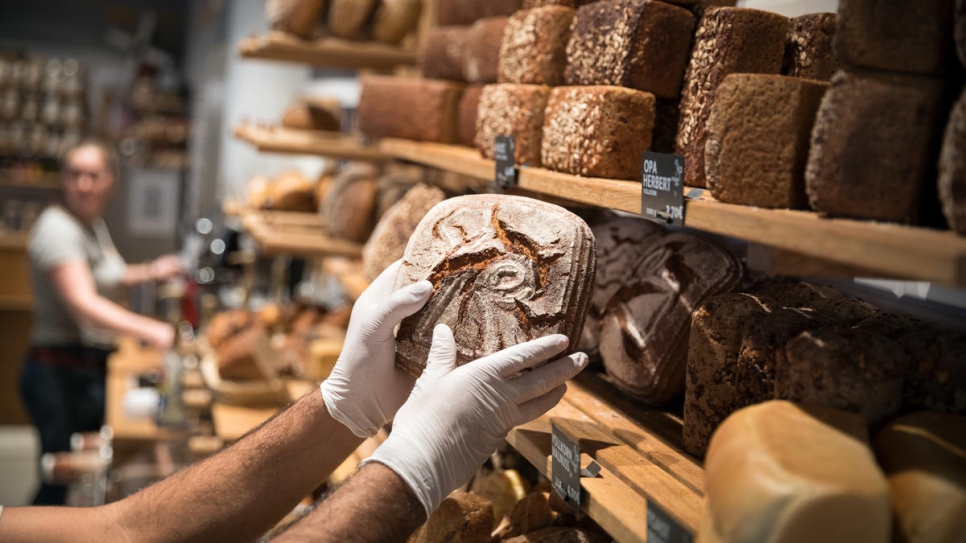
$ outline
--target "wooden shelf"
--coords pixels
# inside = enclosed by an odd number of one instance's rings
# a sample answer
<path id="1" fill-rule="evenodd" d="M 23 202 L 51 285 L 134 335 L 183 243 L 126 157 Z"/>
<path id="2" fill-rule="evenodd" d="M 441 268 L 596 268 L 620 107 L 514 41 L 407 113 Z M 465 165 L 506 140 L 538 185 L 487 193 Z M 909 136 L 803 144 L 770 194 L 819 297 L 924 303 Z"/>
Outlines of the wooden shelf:
<path id="1" fill-rule="evenodd" d="M 581 477 L 583 510 L 619 542 L 647 543 L 647 506 L 650 499 L 692 534 L 696 533 L 703 509 L 704 481 L 703 469 L 698 462 L 680 450 L 681 430 L 680 418 L 661 410 L 644 408 L 620 397 L 600 373 L 587 373 L 570 382 L 564 399 L 553 409 L 543 416 L 510 432 L 506 440 L 548 478 L 551 474 L 551 423 L 555 424 L 580 443 L 583 468 L 593 459 L 602 467 L 600 476 L 595 478 Z"/>
<path id="2" fill-rule="evenodd" d="M 376 42 L 357 42 L 334 38 L 324 38 L 312 41 L 300 39 L 278 31 L 271 31 L 263 36 L 253 36 L 242 41 L 237 49 L 241 58 L 303 63 L 323 67 L 358 69 L 390 70 L 398 66 L 416 65 L 417 59 L 415 52 Z"/>
<path id="3" fill-rule="evenodd" d="M 717 202 L 701 189 L 691 189 L 686 200 L 685 225 L 693 228 L 740 239 L 809 257 L 818 261 L 809 272 L 822 276 L 821 261 L 828 262 L 829 275 L 838 275 L 844 270 L 863 270 L 874 276 L 935 282 L 957 286 L 966 286 L 966 238 L 958 237 L 952 232 L 900 225 L 842 219 L 823 218 L 815 212 L 765 209 Z M 519 174 L 519 189 L 533 194 L 564 199 L 572 202 L 609 208 L 636 214 L 640 213 L 641 184 L 630 181 L 580 177 L 538 168 L 521 167 Z M 477 151 L 466 147 L 387 139 L 379 143 L 380 150 L 391 156 L 483 179 L 492 179 L 496 163 L 480 157 Z"/>
<path id="4" fill-rule="evenodd" d="M 314 155 L 341 159 L 374 162 L 384 162 L 389 158 L 375 147 L 365 144 L 361 138 L 341 133 L 292 129 L 276 126 L 262 126 L 243 122 L 234 128 L 233 132 L 236 138 L 252 145 L 260 152 L 273 153 Z"/>
<path id="5" fill-rule="evenodd" d="M 351 241 L 331 238 L 324 233 L 321 226 L 304 226 L 294 227 L 290 225 L 282 225 L 264 221 L 260 215 L 250 214 L 243 218 L 243 224 L 248 232 L 255 240 L 259 247 L 262 254 L 269 255 L 286 255 L 302 257 L 322 257 L 337 256 L 355 258 L 361 258 L 362 250 L 362 245 Z"/>

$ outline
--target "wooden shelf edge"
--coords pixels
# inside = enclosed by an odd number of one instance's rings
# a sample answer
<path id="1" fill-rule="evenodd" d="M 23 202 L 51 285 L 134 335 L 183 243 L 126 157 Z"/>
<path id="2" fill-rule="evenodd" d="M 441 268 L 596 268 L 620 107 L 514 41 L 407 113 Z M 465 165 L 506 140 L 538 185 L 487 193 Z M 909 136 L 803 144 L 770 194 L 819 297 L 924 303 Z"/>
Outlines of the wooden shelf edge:
<path id="1" fill-rule="evenodd" d="M 255 147 L 259 152 L 270 153 L 308 155 L 382 163 L 390 158 L 374 146 L 364 144 L 359 138 L 346 134 L 294 129 L 271 125 L 263 126 L 242 122 L 234 128 L 233 133 L 236 138 Z"/>
<path id="2" fill-rule="evenodd" d="M 305 40 L 276 31 L 271 31 L 263 36 L 253 36 L 243 40 L 238 47 L 238 53 L 242 58 L 300 63 L 323 67 L 354 69 L 366 69 L 387 70 L 400 66 L 408 66 L 417 64 L 416 53 L 393 46 L 376 42 L 357 42 L 334 38 L 321 38 L 313 41 Z"/>
<path id="3" fill-rule="evenodd" d="M 848 268 L 868 271 L 876 276 L 935 282 L 956 286 L 966 286 L 966 239 L 951 232 L 910 226 L 844 219 L 826 218 L 809 211 L 768 209 L 717 202 L 702 190 L 700 197 L 686 199 L 685 226 L 795 253 L 833 264 L 829 271 L 834 275 Z M 582 177 L 539 168 L 521 167 L 518 176 L 520 189 L 588 205 L 603 207 L 636 214 L 640 213 L 640 184 L 632 181 Z M 379 142 L 379 148 L 390 156 L 482 179 L 493 179 L 495 162 L 481 157 L 474 149 L 459 146 L 391 139 Z"/>

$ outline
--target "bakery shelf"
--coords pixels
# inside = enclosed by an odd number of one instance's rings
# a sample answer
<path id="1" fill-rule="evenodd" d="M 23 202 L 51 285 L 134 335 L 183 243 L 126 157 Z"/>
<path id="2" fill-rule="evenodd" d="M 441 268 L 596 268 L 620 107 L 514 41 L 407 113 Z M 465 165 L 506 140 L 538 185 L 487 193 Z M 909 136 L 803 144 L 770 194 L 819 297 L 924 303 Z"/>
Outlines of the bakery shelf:
<path id="1" fill-rule="evenodd" d="M 685 225 L 696 229 L 737 238 L 811 258 L 814 275 L 824 275 L 821 261 L 828 262 L 828 274 L 836 275 L 845 270 L 867 271 L 870 276 L 928 281 L 966 287 L 966 238 L 958 237 L 952 232 L 900 225 L 842 219 L 823 218 L 815 212 L 767 209 L 717 202 L 701 189 L 691 189 L 686 200 Z M 538 168 L 521 167 L 519 173 L 519 188 L 536 194 L 633 213 L 640 213 L 641 184 L 629 181 L 581 177 Z M 459 146 L 389 139 L 381 141 L 378 147 L 388 155 L 466 175 L 489 179 L 494 176 L 495 162 L 480 157 L 476 150 Z"/>
<path id="2" fill-rule="evenodd" d="M 286 255 L 302 257 L 322 257 L 337 256 L 355 258 L 361 258 L 362 250 L 362 245 L 351 241 L 329 238 L 320 227 L 292 226 L 275 224 L 261 220 L 260 215 L 250 214 L 243 219 L 243 223 L 247 231 L 255 240 L 263 255 Z"/>
<path id="3" fill-rule="evenodd" d="M 362 266 L 362 262 L 358 259 L 352 259 L 340 257 L 325 258 L 321 264 L 322 271 L 337 278 L 343 286 L 346 295 L 353 301 L 357 300 L 370 284 L 363 271 Z"/>
<path id="4" fill-rule="evenodd" d="M 565 397 L 556 407 L 540 418 L 512 430 L 506 440 L 544 475 L 551 477 L 551 424 L 555 424 L 580 443 L 583 468 L 593 459 L 603 468 L 597 478 L 581 477 L 582 509 L 618 541 L 647 543 L 647 506 L 650 499 L 689 532 L 696 533 L 703 507 L 703 470 L 698 462 L 680 450 L 681 428 L 680 418 L 661 410 L 645 408 L 620 398 L 601 374 L 587 373 L 570 382 Z"/>
<path id="5" fill-rule="evenodd" d="M 305 40 L 277 31 L 270 31 L 266 35 L 249 37 L 239 44 L 238 51 L 242 58 L 302 63 L 323 67 L 359 69 L 390 70 L 398 66 L 416 65 L 417 60 L 415 52 L 384 44 L 372 42 L 357 42 L 334 38 L 323 38 L 315 40 Z"/>
<path id="6" fill-rule="evenodd" d="M 273 153 L 314 155 L 333 158 L 374 162 L 384 162 L 389 158 L 373 146 L 367 145 L 358 137 L 340 133 L 292 129 L 276 126 L 264 126 L 242 122 L 233 131 L 236 138 L 252 145 L 260 152 Z"/>

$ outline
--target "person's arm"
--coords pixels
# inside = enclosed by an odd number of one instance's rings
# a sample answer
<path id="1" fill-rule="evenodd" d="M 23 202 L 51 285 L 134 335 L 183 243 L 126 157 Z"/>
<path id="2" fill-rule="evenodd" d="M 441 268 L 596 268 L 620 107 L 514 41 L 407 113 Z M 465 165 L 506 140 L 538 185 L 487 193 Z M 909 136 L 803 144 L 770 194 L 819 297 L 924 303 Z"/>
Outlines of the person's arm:
<path id="1" fill-rule="evenodd" d="M 183 272 L 184 265 L 181 259 L 176 255 L 164 255 L 149 263 L 141 264 L 126 264 L 125 271 L 122 281 L 123 286 L 128 287 L 147 282 L 160 281 L 175 277 Z"/>
<path id="2" fill-rule="evenodd" d="M 174 330 L 170 325 L 135 313 L 98 294 L 92 273 L 88 264 L 80 260 L 70 260 L 55 267 L 48 272 L 52 283 L 66 306 L 76 319 L 83 319 L 101 327 L 125 334 L 129 334 L 146 341 L 155 347 L 163 350 L 171 348 L 174 338 Z"/>
<path id="3" fill-rule="evenodd" d="M 0 541 L 7 543 L 39 543 L 120 541 L 125 542 L 184 541 L 215 542 L 251 541 L 262 535 L 323 481 L 363 441 L 329 415 L 320 394 L 312 393 L 302 398 L 296 404 L 219 454 L 197 463 L 134 495 L 108 506 L 81 509 L 40 507 L 5 508 L 0 519 Z"/>

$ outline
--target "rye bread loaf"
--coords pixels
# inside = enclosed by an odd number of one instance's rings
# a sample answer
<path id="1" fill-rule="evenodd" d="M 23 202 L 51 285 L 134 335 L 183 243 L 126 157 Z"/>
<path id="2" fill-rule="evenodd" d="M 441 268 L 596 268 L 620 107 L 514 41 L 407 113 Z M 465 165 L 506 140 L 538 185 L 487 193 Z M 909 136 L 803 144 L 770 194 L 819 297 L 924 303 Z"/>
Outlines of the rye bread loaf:
<path id="1" fill-rule="evenodd" d="M 966 443 L 966 417 L 925 411 L 902 417 L 893 421 L 885 428 L 877 433 L 873 442 L 876 456 L 888 479 L 896 521 L 896 540 L 908 543 L 961 543 L 966 533 Z"/>
<path id="2" fill-rule="evenodd" d="M 266 17 L 272 29 L 288 33 L 302 38 L 309 39 L 313 37 L 314 31 L 321 14 L 325 13 L 326 0 L 267 0 L 265 11 Z"/>
<path id="3" fill-rule="evenodd" d="M 464 80 L 472 84 L 485 84 L 497 82 L 500 51 L 504 33 L 509 18 L 504 16 L 479 20 L 470 27 L 467 36 L 463 59 L 462 75 Z"/>
<path id="4" fill-rule="evenodd" d="M 421 310 L 403 321 L 396 336 L 396 365 L 412 375 L 418 377 L 425 365 L 434 326 L 439 323 L 448 324 L 457 339 L 457 364 L 463 364 L 519 343 L 554 333 L 565 334 L 576 345 L 587 311 L 596 264 L 593 234 L 588 226 L 575 215 L 558 206 L 528 198 L 498 195 L 476 195 L 448 199 L 434 207 L 421 221 L 407 246 L 396 284 L 397 289 L 428 278 L 434 284 L 434 294 Z"/>
<path id="5" fill-rule="evenodd" d="M 954 31 L 954 37 L 956 45 L 957 55 L 960 62 L 963 66 L 966 66 L 966 0 L 956 0 L 954 22 L 955 26 Z"/>
<path id="6" fill-rule="evenodd" d="M 751 74 L 732 74 L 719 86 L 708 122 L 705 152 L 705 169 L 707 185 L 714 197 L 720 201 L 769 208 L 805 208 L 804 170 L 808 159 L 809 143 L 816 112 L 828 84 L 786 76 Z"/>
<path id="7" fill-rule="evenodd" d="M 471 147 L 475 145 L 476 129 L 480 99 L 484 86 L 469 86 L 464 91 L 459 101 L 458 113 L 457 143 L 462 145 Z"/>
<path id="8" fill-rule="evenodd" d="M 307 130 L 332 131 L 339 131 L 340 127 L 340 120 L 333 110 L 313 104 L 302 102 L 298 102 L 286 110 L 281 121 L 282 126 L 288 128 Z"/>
<path id="9" fill-rule="evenodd" d="M 452 143 L 456 137 L 457 109 L 463 86 L 451 82 L 379 76 L 368 76 L 363 79 L 361 96 L 358 107 L 359 130 L 370 138 L 392 137 L 441 143 Z"/>
<path id="10" fill-rule="evenodd" d="M 684 72 L 687 65 L 694 25 L 694 17 L 688 10 L 662 2 L 647 0 L 604 0 L 581 7 L 577 12 L 570 41 L 567 45 L 567 66 L 565 74 L 566 85 L 610 85 L 623 86 L 649 92 L 658 97 L 674 99 L 679 96 Z"/>
<path id="11" fill-rule="evenodd" d="M 600 351 L 607 372 L 618 389 L 650 405 L 662 405 L 684 392 L 690 327 L 692 311 L 710 297 L 732 291 L 739 285 L 742 276 L 740 264 L 731 254 L 705 241 L 685 233 L 673 233 L 661 238 L 650 253 L 638 262 L 629 281 L 614 294 L 604 311 L 601 321 Z"/>
<path id="12" fill-rule="evenodd" d="M 329 8 L 327 20 L 328 29 L 336 36 L 348 39 L 355 39 L 361 37 L 364 27 L 371 19 L 380 2 L 376 0 L 329 0 Z"/>
<path id="13" fill-rule="evenodd" d="M 705 187 L 705 172 L 704 157 L 706 134 L 706 124 L 716 97 L 716 90 L 725 77 L 733 73 L 753 73 L 778 74 L 781 68 L 789 19 L 776 14 L 752 9 L 725 7 L 711 7 L 706 9 L 698 24 L 695 39 L 682 90 L 680 122 L 677 135 L 677 152 L 685 157 L 685 181 L 688 185 Z"/>
<path id="14" fill-rule="evenodd" d="M 831 324 L 846 327 L 851 327 L 864 320 L 872 318 L 880 314 L 880 310 L 871 304 L 855 297 L 841 295 L 843 296 L 834 296 L 814 301 L 803 305 L 803 309 L 813 311 Z"/>
<path id="15" fill-rule="evenodd" d="M 331 237 L 363 243 L 367 240 L 374 226 L 377 195 L 378 169 L 369 164 L 355 163 L 342 168 L 336 178 L 321 210 L 323 215 L 327 232 Z"/>
<path id="16" fill-rule="evenodd" d="M 426 35 L 420 60 L 421 73 L 425 77 L 431 79 L 442 79 L 460 82 L 464 81 L 464 74 L 463 69 L 470 26 L 439 26 L 429 29 Z"/>
<path id="17" fill-rule="evenodd" d="M 898 414 L 901 406 L 903 380 L 908 364 L 907 356 L 897 344 L 880 335 L 860 330 L 832 327 L 810 332 L 805 332 L 786 345 L 786 354 L 775 369 L 775 386 L 776 398 L 807 404 L 814 404 L 861 414 L 868 424 L 875 426 Z"/>
<path id="18" fill-rule="evenodd" d="M 907 223 L 917 221 L 925 182 L 936 162 L 936 137 L 943 86 L 941 81 L 923 77 L 891 75 L 878 72 L 838 71 L 821 103 L 813 129 L 806 175 L 806 187 L 811 208 L 828 215 Z"/>
<path id="19" fill-rule="evenodd" d="M 801 308 L 822 300 L 841 297 L 841 292 L 828 286 L 796 281 L 790 281 L 783 279 L 773 279 L 757 284 L 749 291 L 759 297 L 767 298 L 784 307 Z"/>
<path id="20" fill-rule="evenodd" d="M 654 96 L 649 93 L 616 86 L 555 87 L 550 95 L 544 116 L 541 163 L 549 169 L 582 176 L 633 179 L 641 175 L 642 153 L 650 148 L 651 132 L 654 122 Z"/>
<path id="21" fill-rule="evenodd" d="M 423 4 L 422 0 L 380 0 L 379 5 L 373 18 L 372 35 L 378 41 L 391 44 L 398 44 L 411 32 L 418 26 Z"/>
<path id="22" fill-rule="evenodd" d="M 413 543 L 489 543 L 494 521 L 492 505 L 488 500 L 474 494 L 465 492 L 454 492 L 444 499 L 423 526 L 408 539 Z"/>
<path id="23" fill-rule="evenodd" d="M 886 3 L 875 0 L 839 0 L 838 23 L 835 43 L 836 53 L 845 65 L 893 72 L 928 75 L 942 75 L 953 62 L 953 0 L 918 0 L 914 2 Z"/>
<path id="24" fill-rule="evenodd" d="M 939 161 L 938 191 L 942 205 L 943 213 L 951 229 L 962 236 L 966 235 L 966 92 L 963 92 L 955 104 L 950 114 L 945 130 Z"/>
<path id="25" fill-rule="evenodd" d="M 535 84 L 554 86 L 562 85 L 564 81 L 564 71 L 567 63 L 566 48 L 571 35 L 571 26 L 575 13 L 572 8 L 557 6 L 548 6 L 518 11 L 509 19 L 500 47 L 498 78 L 501 83 Z"/>
<path id="26" fill-rule="evenodd" d="M 677 99 L 665 99 L 657 98 L 655 101 L 655 117 L 654 126 L 652 132 L 652 138 L 651 149 L 656 152 L 661 153 L 671 154 L 675 153 L 676 147 L 677 130 L 680 118 L 680 101 Z"/>
<path id="27" fill-rule="evenodd" d="M 272 189 L 263 204 L 262 208 L 280 211 L 305 212 L 315 212 L 317 208 L 315 193 L 316 189 L 315 185 L 300 173 L 295 171 L 281 173 L 272 180 Z"/>
<path id="28" fill-rule="evenodd" d="M 772 401 L 740 410 L 726 420 L 712 439 L 705 464 L 706 513 L 696 540 L 722 543 L 811 541 L 829 543 L 885 542 L 890 540 L 891 513 L 888 486 L 869 447 L 867 431 L 860 417 L 839 411 L 778 401 Z"/>
<path id="29" fill-rule="evenodd" d="M 364 271 L 367 279 L 371 281 L 398 259 L 402 258 L 407 244 L 416 227 L 430 209 L 445 199 L 445 195 L 440 189 L 421 184 L 410 189 L 402 199 L 390 208 L 379 221 L 365 245 L 362 254 Z"/>
<path id="30" fill-rule="evenodd" d="M 836 17 L 835 13 L 813 13 L 789 19 L 789 31 L 786 41 L 783 64 L 781 73 L 784 75 L 821 81 L 828 81 L 839 68 L 838 58 L 833 51 L 833 41 L 835 33 Z"/>
<path id="31" fill-rule="evenodd" d="M 521 0 L 438 0 L 437 5 L 437 25 L 468 25 L 485 18 L 511 15 L 520 8 L 522 4 Z"/>
<path id="32" fill-rule="evenodd" d="M 514 155 L 516 164 L 539 167 L 541 163 L 541 144 L 543 136 L 544 112 L 552 88 L 541 85 L 497 84 L 485 86 L 480 97 L 475 138 L 475 145 L 484 158 L 494 158 L 496 138 L 501 135 L 514 137 Z"/>
<path id="33" fill-rule="evenodd" d="M 748 327 L 771 311 L 768 302 L 752 295 L 743 293 L 729 293 L 710 298 L 693 313 L 689 339 L 683 419 L 683 446 L 686 451 L 699 458 L 704 456 L 713 432 L 731 413 L 749 404 L 736 388 L 734 377 L 742 340 Z"/>
<path id="34" fill-rule="evenodd" d="M 383 174 L 377 181 L 377 201 L 375 214 L 377 222 L 394 205 L 405 196 L 409 190 L 422 181 L 424 170 L 419 166 L 397 163 L 390 163 L 384 170 Z"/>

